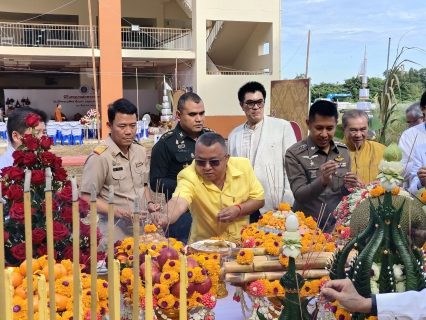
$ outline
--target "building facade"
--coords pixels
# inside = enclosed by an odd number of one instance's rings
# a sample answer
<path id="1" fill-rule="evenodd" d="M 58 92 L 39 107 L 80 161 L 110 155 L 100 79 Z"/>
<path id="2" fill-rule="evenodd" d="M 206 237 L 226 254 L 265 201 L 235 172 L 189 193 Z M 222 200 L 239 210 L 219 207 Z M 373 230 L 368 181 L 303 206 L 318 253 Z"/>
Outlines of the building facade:
<path id="1" fill-rule="evenodd" d="M 206 125 L 227 136 L 232 128 L 243 122 L 245 118 L 238 103 L 237 94 L 238 88 L 246 82 L 254 80 L 263 83 L 270 95 L 271 80 L 280 80 L 280 53 L 281 41 L 280 32 L 281 0 L 128 0 L 92 0 L 93 42 L 100 100 L 102 127 L 105 128 L 107 106 L 116 99 L 125 96 L 140 107 L 140 113 L 156 113 L 155 103 L 161 103 L 163 74 L 169 79 L 174 89 L 191 89 L 200 95 L 206 106 Z M 0 7 L 0 89 L 42 89 L 71 90 L 80 89 L 82 98 L 86 94 L 93 96 L 92 54 L 87 0 L 76 0 L 71 2 L 43 0 L 32 2 L 21 0 L 5 0 Z M 69 103 L 69 107 L 63 105 L 63 112 L 70 117 L 77 112 L 83 114 L 87 111 L 89 105 Z M 43 109 L 51 116 L 56 105 L 37 105 L 37 98 L 33 98 L 32 106 Z M 270 99 L 266 99 L 265 113 L 269 114 Z M 136 101 L 135 89 L 139 89 L 139 101 Z M 108 133 L 104 129 L 103 138 Z"/>

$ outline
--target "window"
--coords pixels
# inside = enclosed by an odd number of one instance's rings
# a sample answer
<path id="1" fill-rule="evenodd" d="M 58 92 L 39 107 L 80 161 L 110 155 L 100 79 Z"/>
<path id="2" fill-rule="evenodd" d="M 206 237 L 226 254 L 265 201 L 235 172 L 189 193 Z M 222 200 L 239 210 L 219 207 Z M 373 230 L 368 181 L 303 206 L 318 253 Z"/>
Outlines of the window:
<path id="1" fill-rule="evenodd" d="M 259 45 L 258 54 L 261 55 L 268 55 L 269 53 L 269 42 L 265 42 L 267 43 L 262 43 Z"/>

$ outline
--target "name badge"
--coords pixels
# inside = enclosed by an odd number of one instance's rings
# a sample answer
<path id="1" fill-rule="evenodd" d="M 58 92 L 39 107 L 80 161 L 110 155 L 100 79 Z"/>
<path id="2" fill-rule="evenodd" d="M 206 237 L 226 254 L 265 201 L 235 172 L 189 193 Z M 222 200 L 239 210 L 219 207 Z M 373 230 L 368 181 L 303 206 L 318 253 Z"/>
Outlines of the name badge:
<path id="1" fill-rule="evenodd" d="M 117 168 L 113 168 L 114 173 L 116 171 L 122 171 L 123 169 L 123 167 L 115 167 Z"/>
<path id="2" fill-rule="evenodd" d="M 138 162 L 140 163 L 136 163 L 136 168 L 141 167 L 139 166 L 143 165 L 143 162 Z"/>

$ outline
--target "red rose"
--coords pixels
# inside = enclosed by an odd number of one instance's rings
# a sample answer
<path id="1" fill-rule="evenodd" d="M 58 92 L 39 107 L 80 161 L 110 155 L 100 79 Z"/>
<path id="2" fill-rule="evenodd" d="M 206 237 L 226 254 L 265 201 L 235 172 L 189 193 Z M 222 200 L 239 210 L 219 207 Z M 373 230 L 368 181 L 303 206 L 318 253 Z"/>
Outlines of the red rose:
<path id="1" fill-rule="evenodd" d="M 90 237 L 90 225 L 86 225 L 81 222 L 80 223 L 80 232 L 82 237 Z"/>
<path id="2" fill-rule="evenodd" d="M 46 176 L 45 175 L 45 171 L 41 170 L 33 170 L 31 173 L 31 182 L 36 185 L 41 185 L 45 183 Z"/>
<path id="3" fill-rule="evenodd" d="M 18 181 L 20 181 L 24 179 L 25 174 L 24 170 L 23 170 L 18 167 L 14 166 L 15 167 L 11 167 L 8 173 L 9 176 L 11 180 Z"/>
<path id="4" fill-rule="evenodd" d="M 65 249 L 61 251 L 62 256 L 64 259 L 68 259 L 72 261 L 73 261 L 73 249 L 72 245 L 68 245 Z"/>
<path id="5" fill-rule="evenodd" d="M 12 156 L 14 159 L 14 165 L 21 164 L 23 164 L 24 158 L 24 151 L 20 150 L 18 150 L 13 152 Z"/>
<path id="6" fill-rule="evenodd" d="M 4 242 L 6 243 L 9 239 L 9 233 L 5 231 L 4 232 Z"/>
<path id="7" fill-rule="evenodd" d="M 53 221 L 53 237 L 55 241 L 58 241 L 64 238 L 69 236 L 70 232 L 70 231 L 67 226 L 62 223 L 57 221 Z"/>
<path id="8" fill-rule="evenodd" d="M 16 184 L 14 184 L 10 186 L 6 193 L 6 195 L 10 201 L 11 200 L 15 201 L 18 200 L 22 200 L 23 198 L 23 189 L 20 185 Z"/>
<path id="9" fill-rule="evenodd" d="M 79 197 L 78 200 L 79 208 L 79 212 L 82 213 L 87 213 L 89 211 L 90 207 L 87 201 L 86 201 Z"/>
<path id="10" fill-rule="evenodd" d="M 61 210 L 61 216 L 62 220 L 66 223 L 72 223 L 72 207 L 70 206 L 63 206 Z"/>
<path id="11" fill-rule="evenodd" d="M 41 163 L 45 165 L 49 165 L 49 166 L 53 165 L 54 162 L 56 157 L 54 154 L 48 151 L 46 151 L 39 154 Z"/>
<path id="12" fill-rule="evenodd" d="M 46 136 L 42 136 L 40 142 L 41 148 L 45 150 L 49 150 L 53 143 L 53 138 Z"/>
<path id="13" fill-rule="evenodd" d="M 26 152 L 24 156 L 23 163 L 25 166 L 30 167 L 36 164 L 37 162 L 37 157 L 34 153 L 30 152 Z"/>
<path id="14" fill-rule="evenodd" d="M 33 150 L 33 151 L 38 149 L 39 147 L 40 142 L 39 139 L 34 137 L 30 134 L 25 134 L 23 138 L 23 143 L 27 148 L 29 150 Z"/>
<path id="15" fill-rule="evenodd" d="M 22 202 L 14 202 L 11 207 L 9 212 L 10 218 L 22 223 L 23 223 L 25 218 L 24 209 L 24 203 Z M 35 209 L 32 209 L 32 215 L 35 211 Z"/>
<path id="16" fill-rule="evenodd" d="M 18 260 L 20 261 L 24 261 L 26 259 L 25 252 L 25 243 L 21 243 L 11 248 L 12 255 Z"/>
<path id="17" fill-rule="evenodd" d="M 62 165 L 62 158 L 60 157 L 55 156 L 55 157 L 52 162 L 52 166 L 56 168 L 61 167 Z"/>
<path id="18" fill-rule="evenodd" d="M 38 126 L 40 121 L 42 120 L 40 116 L 36 114 L 30 113 L 25 118 L 26 123 L 28 127 L 36 127 Z"/>
<path id="19" fill-rule="evenodd" d="M 47 254 L 47 245 L 45 244 L 40 244 L 42 245 L 38 246 L 37 250 L 37 254 L 40 256 L 48 255 Z M 57 257 L 57 252 L 58 251 L 54 250 L 54 258 L 56 261 Z"/>
<path id="20" fill-rule="evenodd" d="M 68 175 L 67 171 L 63 168 L 62 167 L 58 167 L 54 169 L 54 172 L 53 179 L 59 181 L 65 181 L 67 179 Z"/>
<path id="21" fill-rule="evenodd" d="M 1 176 L 4 177 L 7 175 L 8 177 L 10 173 L 10 172 L 13 167 L 11 166 L 7 166 L 9 167 L 4 167 L 1 171 Z"/>
<path id="22" fill-rule="evenodd" d="M 33 242 L 34 244 L 38 244 L 42 243 L 45 238 L 46 238 L 46 234 L 45 230 L 44 230 L 40 228 L 37 228 L 32 231 L 32 236 Z"/>
<path id="23" fill-rule="evenodd" d="M 59 207 L 59 203 L 56 199 L 52 199 L 52 212 L 54 212 L 58 211 Z M 46 212 L 46 204 L 45 200 L 44 200 L 41 205 L 42 205 L 42 212 Z"/>
<path id="24" fill-rule="evenodd" d="M 72 188 L 70 187 L 65 187 L 67 188 L 62 188 L 64 189 L 60 192 L 56 192 L 56 197 L 57 195 L 58 199 L 64 202 L 72 202 Z"/>
<path id="25" fill-rule="evenodd" d="M 99 242 L 102 238 L 103 234 L 101 233 L 99 228 L 97 228 L 97 241 Z"/>

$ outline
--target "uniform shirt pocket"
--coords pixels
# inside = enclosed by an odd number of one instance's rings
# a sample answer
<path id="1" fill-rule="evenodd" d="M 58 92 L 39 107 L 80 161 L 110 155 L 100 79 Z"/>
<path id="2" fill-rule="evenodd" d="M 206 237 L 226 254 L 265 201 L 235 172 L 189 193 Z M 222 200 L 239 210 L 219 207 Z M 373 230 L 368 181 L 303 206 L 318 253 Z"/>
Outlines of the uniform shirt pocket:
<path id="1" fill-rule="evenodd" d="M 182 165 L 182 166 L 186 164 L 190 165 L 192 163 L 193 159 L 190 153 L 183 153 L 179 154 L 176 154 L 176 158 L 177 162 L 181 163 Z"/>
<path id="2" fill-rule="evenodd" d="M 112 178 L 115 180 L 122 180 L 126 178 L 127 176 L 127 171 L 123 169 L 125 168 L 119 167 L 117 167 L 113 169 L 112 174 Z M 115 169 L 117 170 L 114 170 Z"/>

